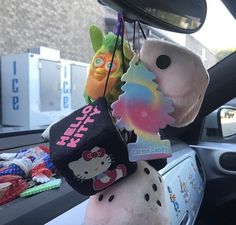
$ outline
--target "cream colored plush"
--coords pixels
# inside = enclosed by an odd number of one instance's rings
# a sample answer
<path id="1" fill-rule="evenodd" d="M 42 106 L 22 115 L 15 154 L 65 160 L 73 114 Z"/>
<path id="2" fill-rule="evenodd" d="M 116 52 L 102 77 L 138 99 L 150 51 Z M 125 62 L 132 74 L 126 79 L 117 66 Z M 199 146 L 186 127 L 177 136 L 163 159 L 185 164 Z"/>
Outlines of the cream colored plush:
<path id="1" fill-rule="evenodd" d="M 163 93 L 173 101 L 174 111 L 171 115 L 176 121 L 172 126 L 176 127 L 180 127 L 185 126 L 193 121 L 198 113 L 207 87 L 209 82 L 209 76 L 201 60 L 197 55 L 183 47 L 170 43 L 162 41 L 154 40 L 149 40 L 144 42 L 141 51 L 141 59 L 144 63 L 146 67 L 156 75 L 156 79 L 160 89 Z M 165 69 L 159 69 L 156 65 L 156 58 L 161 55 L 166 55 L 170 57 L 171 62 L 170 66 Z"/>
<path id="2" fill-rule="evenodd" d="M 128 178 L 121 181 L 115 184 L 106 190 L 91 197 L 89 201 L 85 221 L 85 225 L 168 225 L 168 216 L 165 202 L 163 181 L 159 173 L 145 162 L 139 162 L 138 165 L 137 171 Z"/>

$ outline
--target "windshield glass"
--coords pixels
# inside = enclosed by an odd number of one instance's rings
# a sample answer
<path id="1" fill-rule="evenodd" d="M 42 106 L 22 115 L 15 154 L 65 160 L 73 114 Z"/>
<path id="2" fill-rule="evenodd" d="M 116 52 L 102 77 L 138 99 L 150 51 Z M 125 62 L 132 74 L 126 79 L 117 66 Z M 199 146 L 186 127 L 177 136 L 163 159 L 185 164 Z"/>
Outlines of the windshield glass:
<path id="1" fill-rule="evenodd" d="M 105 32 L 114 31 L 117 18 L 117 13 L 93 0 L 59 1 L 28 0 L 20 1 L 2 1 L 0 8 L 0 39 L 1 73 L 0 86 L 1 90 L 0 115 L 0 133 L 7 133 L 14 131 L 37 129 L 43 129 L 52 123 L 67 115 L 85 104 L 84 95 L 84 88 L 87 77 L 87 70 L 94 53 L 92 47 L 89 36 L 89 26 L 94 23 Z M 169 32 L 143 25 L 147 38 L 165 39 L 185 46 L 199 55 L 208 69 L 213 65 L 236 49 L 236 31 L 235 20 L 224 6 L 220 0 L 214 1 L 209 0 L 207 18 L 205 23 L 201 30 L 194 34 L 188 35 Z M 129 39 L 132 45 L 133 24 L 126 24 L 127 35 L 124 37 Z"/>
<path id="2" fill-rule="evenodd" d="M 205 22 L 203 26 L 200 30 L 193 34 L 179 34 L 171 32 L 162 31 L 167 37 L 176 42 L 188 48 L 198 54 L 202 59 L 206 67 L 209 68 L 236 50 L 236 22 L 234 17 L 230 13 L 223 3 L 219 0 L 214 1 L 208 0 L 207 3 L 207 14 Z"/>

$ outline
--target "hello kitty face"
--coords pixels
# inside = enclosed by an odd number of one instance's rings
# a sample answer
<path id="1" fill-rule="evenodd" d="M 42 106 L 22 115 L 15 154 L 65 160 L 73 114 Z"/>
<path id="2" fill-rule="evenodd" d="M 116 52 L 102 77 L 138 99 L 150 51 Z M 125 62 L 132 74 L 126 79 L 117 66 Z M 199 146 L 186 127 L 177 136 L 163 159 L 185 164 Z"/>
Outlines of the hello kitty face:
<path id="1" fill-rule="evenodd" d="M 105 149 L 99 147 L 95 147 L 90 151 L 84 151 L 81 158 L 79 160 L 69 163 L 69 168 L 74 171 L 75 176 L 79 178 L 81 180 L 90 179 L 104 172 L 110 167 L 112 162 L 110 156 L 106 154 Z"/>

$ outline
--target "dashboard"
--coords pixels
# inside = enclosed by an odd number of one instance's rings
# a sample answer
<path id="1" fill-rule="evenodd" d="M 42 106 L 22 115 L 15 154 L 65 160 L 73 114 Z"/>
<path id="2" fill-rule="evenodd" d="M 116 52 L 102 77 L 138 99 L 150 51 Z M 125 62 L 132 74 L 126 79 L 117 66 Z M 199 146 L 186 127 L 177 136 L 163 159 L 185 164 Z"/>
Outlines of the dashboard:
<path id="1" fill-rule="evenodd" d="M 166 166 L 159 171 L 163 178 L 165 186 L 165 195 L 167 207 L 170 217 L 170 225 L 193 225 L 196 218 L 203 198 L 205 187 L 205 175 L 200 161 L 197 154 L 192 148 L 185 144 L 180 142 L 172 143 L 172 157 L 168 158 L 168 162 Z M 63 178 L 62 183 L 59 189 L 52 190 L 41 193 L 28 198 L 19 198 L 4 205 L 0 206 L 0 225 L 31 224 L 40 225 L 44 224 L 49 225 L 58 225 L 62 224 L 73 225 L 83 225 L 88 197 L 82 195 L 73 190 Z M 27 134 L 19 136 L 1 138 L 0 141 L 2 144 L 1 152 L 14 152 L 21 146 L 28 147 L 33 146 L 32 143 L 42 143 L 41 137 L 39 133 Z M 29 145 L 24 145 L 28 141 Z"/>
<path id="2" fill-rule="evenodd" d="M 173 150 L 173 154 L 171 158 L 168 159 L 168 163 L 166 167 L 159 171 L 163 178 L 165 186 L 165 195 L 167 207 L 169 211 L 170 219 L 170 225 L 193 225 L 196 219 L 201 203 L 203 199 L 205 187 L 205 175 L 200 161 L 198 156 L 194 150 L 184 144 L 177 144 L 172 146 Z M 49 222 L 45 225 L 61 225 L 66 223 L 68 225 L 83 225 L 88 199 L 82 203 L 60 216 Z"/>

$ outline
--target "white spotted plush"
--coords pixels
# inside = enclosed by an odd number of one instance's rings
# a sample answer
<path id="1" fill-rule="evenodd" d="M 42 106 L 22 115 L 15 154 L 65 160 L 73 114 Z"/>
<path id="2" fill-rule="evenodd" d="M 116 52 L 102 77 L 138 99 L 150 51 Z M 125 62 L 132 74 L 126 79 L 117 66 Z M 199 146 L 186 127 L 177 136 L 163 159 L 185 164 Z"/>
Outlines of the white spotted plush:
<path id="1" fill-rule="evenodd" d="M 134 174 L 108 188 L 104 191 L 90 197 L 85 218 L 85 225 L 167 225 L 169 221 L 165 202 L 163 181 L 159 173 L 145 162 L 139 162 L 137 170 Z"/>

